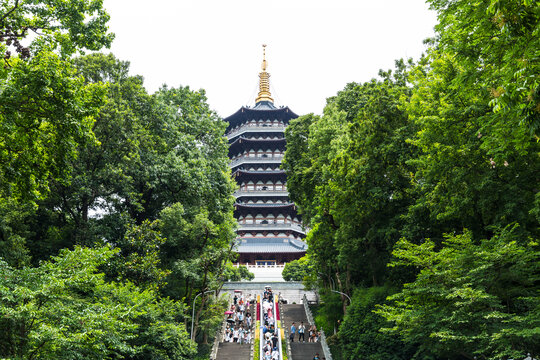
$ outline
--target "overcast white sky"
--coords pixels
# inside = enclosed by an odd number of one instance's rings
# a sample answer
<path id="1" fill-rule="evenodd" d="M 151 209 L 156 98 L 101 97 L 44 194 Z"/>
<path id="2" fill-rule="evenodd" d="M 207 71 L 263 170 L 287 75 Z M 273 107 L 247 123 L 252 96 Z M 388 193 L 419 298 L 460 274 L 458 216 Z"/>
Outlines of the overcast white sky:
<path id="1" fill-rule="evenodd" d="M 187 86 L 193 89 L 205 88 L 210 106 L 225 118 L 243 105 L 254 105 L 262 56 L 262 43 L 267 44 L 268 71 L 271 75 L 271 89 L 276 105 L 286 105 L 300 115 L 312 112 L 321 113 L 327 98 L 334 95 L 349 82 L 364 82 L 376 77 L 379 69 L 393 68 L 394 60 L 403 57 L 418 58 L 424 50 L 423 39 L 432 36 L 437 17 L 422 0 L 267 0 L 105 0 L 104 5 L 111 15 L 110 28 L 117 36 L 110 50 L 120 59 L 131 61 L 131 73 L 143 76 L 148 90 L 152 93 L 165 83 L 172 87 Z"/>

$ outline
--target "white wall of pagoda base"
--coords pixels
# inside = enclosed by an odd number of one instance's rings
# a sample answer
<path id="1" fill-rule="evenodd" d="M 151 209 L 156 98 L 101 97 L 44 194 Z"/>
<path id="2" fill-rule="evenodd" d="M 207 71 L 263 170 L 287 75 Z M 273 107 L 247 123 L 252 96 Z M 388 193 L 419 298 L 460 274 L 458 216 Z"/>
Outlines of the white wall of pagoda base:
<path id="1" fill-rule="evenodd" d="M 253 273 L 256 277 L 251 281 L 258 282 L 284 282 L 282 276 L 282 272 L 285 265 L 278 265 L 270 266 L 272 265 L 265 266 L 261 266 L 245 264 L 240 264 L 238 263 L 234 266 L 242 265 L 247 266 L 248 270 Z"/>

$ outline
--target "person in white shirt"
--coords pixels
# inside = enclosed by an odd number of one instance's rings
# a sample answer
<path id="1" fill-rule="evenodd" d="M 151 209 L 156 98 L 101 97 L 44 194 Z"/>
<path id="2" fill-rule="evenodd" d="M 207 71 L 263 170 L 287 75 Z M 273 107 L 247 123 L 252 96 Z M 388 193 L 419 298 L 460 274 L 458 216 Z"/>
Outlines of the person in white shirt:
<path id="1" fill-rule="evenodd" d="M 298 332 L 299 336 L 298 341 L 301 342 L 299 341 L 305 342 L 305 336 L 304 338 L 305 331 L 305 327 L 302 321 L 298 328 Z"/>
<path id="2" fill-rule="evenodd" d="M 279 357 L 279 353 L 277 349 L 277 347 L 274 347 L 272 354 L 272 360 L 280 360 Z"/>
<path id="3" fill-rule="evenodd" d="M 244 329 L 242 325 L 239 329 L 238 343 L 243 344 L 244 338 Z"/>

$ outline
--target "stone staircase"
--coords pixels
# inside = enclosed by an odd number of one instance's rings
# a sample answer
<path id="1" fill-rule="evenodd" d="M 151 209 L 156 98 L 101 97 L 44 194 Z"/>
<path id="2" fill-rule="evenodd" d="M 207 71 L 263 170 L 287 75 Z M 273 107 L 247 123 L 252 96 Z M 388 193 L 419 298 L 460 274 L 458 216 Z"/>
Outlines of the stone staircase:
<path id="1" fill-rule="evenodd" d="M 296 328 L 303 321 L 306 328 L 306 343 L 298 343 L 298 332 L 295 337 L 294 342 L 290 343 L 291 355 L 290 360 L 312 360 L 315 354 L 319 353 L 320 359 L 324 356 L 322 347 L 320 343 L 308 343 L 307 340 L 309 325 L 306 314 L 305 315 L 304 305 L 300 304 L 283 304 L 280 306 L 281 312 L 281 318 L 283 322 L 283 326 L 286 330 L 287 336 L 287 342 L 289 342 L 288 336 L 292 322 L 295 322 Z"/>
<path id="2" fill-rule="evenodd" d="M 247 344 L 231 343 L 220 341 L 218 347 L 217 354 L 215 360 L 251 360 L 251 344 Z M 256 316 L 254 313 L 255 306 L 252 304 L 248 310 L 251 314 L 251 315 L 255 320 Z M 221 333 L 220 336 L 224 336 Z"/>

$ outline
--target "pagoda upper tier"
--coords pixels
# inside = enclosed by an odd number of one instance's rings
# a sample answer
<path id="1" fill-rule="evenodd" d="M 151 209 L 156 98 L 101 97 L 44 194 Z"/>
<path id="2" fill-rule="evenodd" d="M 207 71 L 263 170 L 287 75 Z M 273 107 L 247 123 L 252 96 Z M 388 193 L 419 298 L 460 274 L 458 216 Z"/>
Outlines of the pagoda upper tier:
<path id="1" fill-rule="evenodd" d="M 290 120 L 298 117 L 299 116 L 287 107 L 277 107 L 273 104 L 269 102 L 259 102 L 253 107 L 242 107 L 235 113 L 225 120 L 228 122 L 227 135 L 234 135 L 235 131 L 245 125 L 258 126 L 262 128 L 266 128 L 265 132 L 273 131 L 270 125 L 278 127 L 280 126 L 288 125 Z M 284 132 L 282 128 L 280 132 Z"/>

